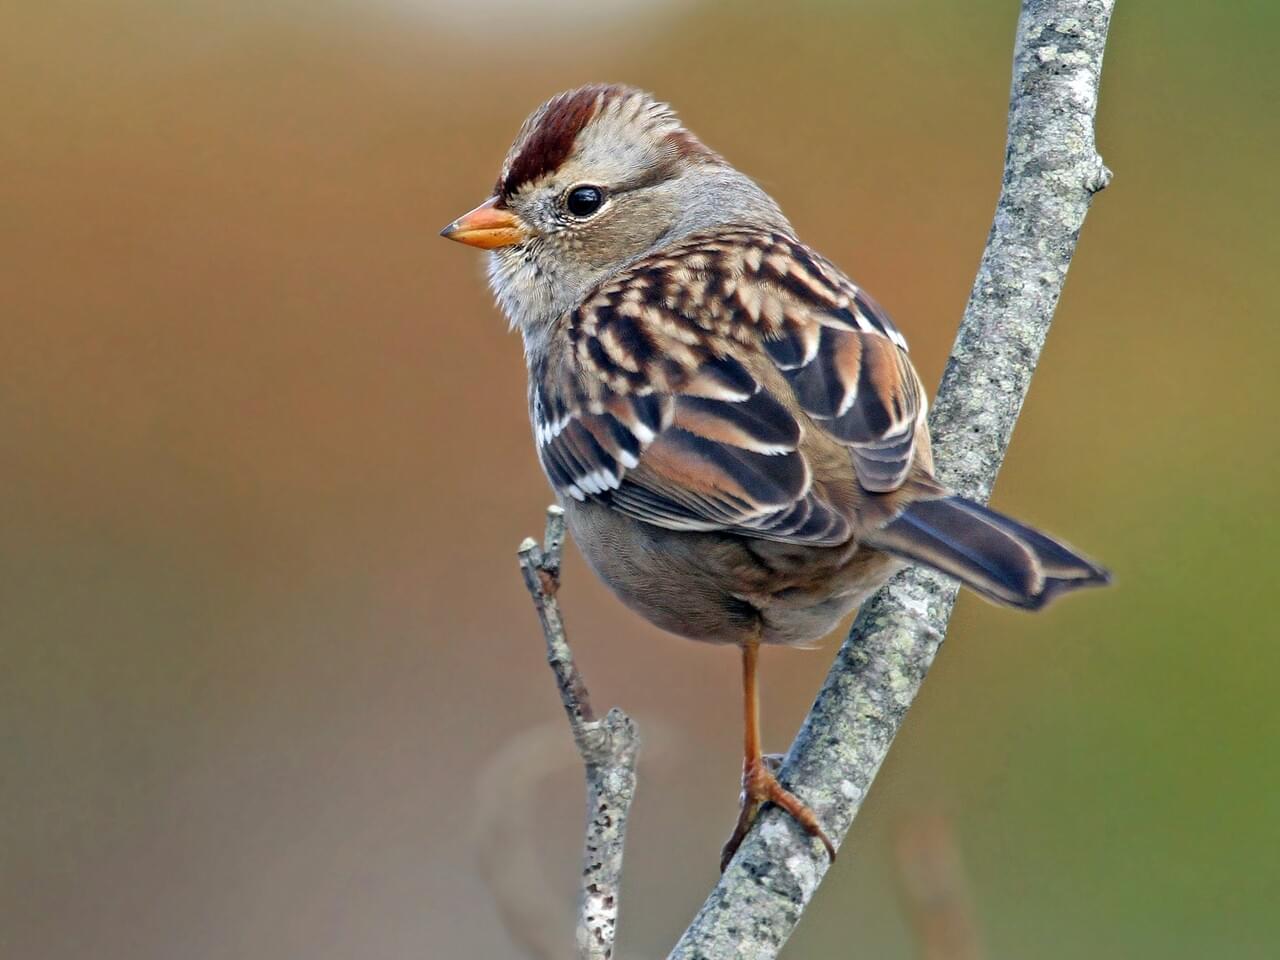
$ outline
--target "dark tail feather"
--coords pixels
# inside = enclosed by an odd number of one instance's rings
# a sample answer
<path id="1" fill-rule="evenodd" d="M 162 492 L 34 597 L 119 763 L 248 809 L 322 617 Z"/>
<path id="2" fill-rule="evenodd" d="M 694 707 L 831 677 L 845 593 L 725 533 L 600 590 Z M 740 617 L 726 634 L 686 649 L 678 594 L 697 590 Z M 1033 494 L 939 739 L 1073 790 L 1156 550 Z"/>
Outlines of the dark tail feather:
<path id="1" fill-rule="evenodd" d="M 1058 594 L 1082 587 L 1107 584 L 1111 578 L 1108 572 L 1063 544 L 1012 519 L 956 495 L 941 498 L 917 501 L 869 538 L 869 542 L 883 550 L 921 563 L 956 578 L 993 601 L 1028 609 L 1038 609 Z"/>

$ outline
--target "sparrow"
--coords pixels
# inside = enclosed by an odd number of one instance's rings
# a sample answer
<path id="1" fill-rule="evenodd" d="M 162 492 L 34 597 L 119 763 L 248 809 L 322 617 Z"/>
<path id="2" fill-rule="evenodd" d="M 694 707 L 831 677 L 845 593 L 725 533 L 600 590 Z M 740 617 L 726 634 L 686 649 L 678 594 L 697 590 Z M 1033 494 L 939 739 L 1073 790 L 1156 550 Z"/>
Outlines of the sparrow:
<path id="1" fill-rule="evenodd" d="M 684 127 L 669 106 L 628 85 L 592 84 L 554 96 L 527 117 L 505 159 L 490 198 L 443 229 L 443 237 L 488 251 L 488 278 L 499 307 L 522 336 L 529 377 L 528 402 L 537 454 L 585 560 L 623 603 L 660 628 L 685 638 L 740 647 L 744 693 L 744 757 L 739 817 L 721 858 L 723 869 L 766 802 L 786 810 L 834 859 L 835 849 L 812 810 L 778 781 L 761 750 L 756 663 L 761 644 L 804 645 L 820 640 L 906 563 L 924 563 L 997 603 L 1034 611 L 1067 590 L 1107 583 L 1107 571 L 1058 540 L 950 491 L 934 479 L 925 389 L 909 358 L 907 343 L 881 305 L 823 256 L 801 242 L 773 198 Z"/>

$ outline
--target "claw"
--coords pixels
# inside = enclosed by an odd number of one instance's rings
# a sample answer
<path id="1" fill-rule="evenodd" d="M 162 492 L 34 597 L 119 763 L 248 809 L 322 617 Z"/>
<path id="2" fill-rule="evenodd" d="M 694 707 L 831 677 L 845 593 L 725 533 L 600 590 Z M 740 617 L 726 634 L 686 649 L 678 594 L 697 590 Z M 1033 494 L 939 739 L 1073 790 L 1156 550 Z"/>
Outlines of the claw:
<path id="1" fill-rule="evenodd" d="M 765 803 L 772 803 L 789 814 L 808 835 L 819 840 L 825 848 L 831 863 L 836 859 L 836 848 L 822 828 L 812 810 L 778 781 L 775 775 L 776 766 L 767 758 L 759 765 L 754 765 L 744 772 L 742 798 L 739 816 L 732 834 L 722 849 L 720 869 L 724 871 L 746 836 Z"/>
<path id="2" fill-rule="evenodd" d="M 780 770 L 785 759 L 785 754 L 776 753 L 762 754 L 761 759 L 768 772 L 776 776 Z"/>

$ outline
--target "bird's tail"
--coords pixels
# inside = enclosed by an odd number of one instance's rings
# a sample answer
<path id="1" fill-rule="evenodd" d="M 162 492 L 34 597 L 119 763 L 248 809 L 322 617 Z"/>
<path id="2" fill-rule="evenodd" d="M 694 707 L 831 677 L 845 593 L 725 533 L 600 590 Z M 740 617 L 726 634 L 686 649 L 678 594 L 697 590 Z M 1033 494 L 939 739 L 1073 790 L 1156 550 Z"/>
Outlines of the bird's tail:
<path id="1" fill-rule="evenodd" d="M 928 566 L 957 579 L 993 601 L 1027 609 L 1038 609 L 1058 594 L 1082 587 L 1108 584 L 1110 576 L 1106 570 L 1052 538 L 977 503 L 953 494 L 936 498 L 917 500 L 867 539 L 873 545 L 885 551 Z"/>

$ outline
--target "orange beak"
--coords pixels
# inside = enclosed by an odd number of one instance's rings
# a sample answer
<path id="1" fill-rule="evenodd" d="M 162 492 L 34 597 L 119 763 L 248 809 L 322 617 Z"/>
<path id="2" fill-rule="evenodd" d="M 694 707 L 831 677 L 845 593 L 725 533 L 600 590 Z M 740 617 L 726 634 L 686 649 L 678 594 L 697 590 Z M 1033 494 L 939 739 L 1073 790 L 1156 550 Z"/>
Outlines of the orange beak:
<path id="1" fill-rule="evenodd" d="M 494 196 L 441 230 L 441 236 L 464 244 L 483 249 L 493 249 L 514 245 L 527 238 L 528 233 L 521 221 L 509 211 L 495 208 L 499 198 Z"/>

